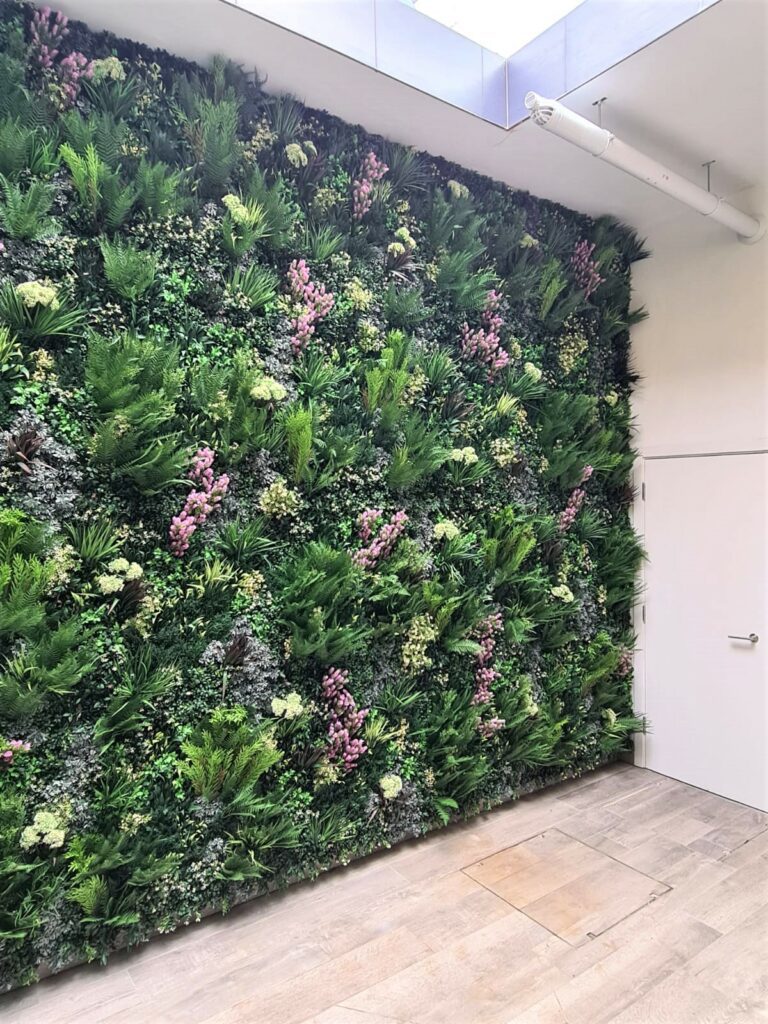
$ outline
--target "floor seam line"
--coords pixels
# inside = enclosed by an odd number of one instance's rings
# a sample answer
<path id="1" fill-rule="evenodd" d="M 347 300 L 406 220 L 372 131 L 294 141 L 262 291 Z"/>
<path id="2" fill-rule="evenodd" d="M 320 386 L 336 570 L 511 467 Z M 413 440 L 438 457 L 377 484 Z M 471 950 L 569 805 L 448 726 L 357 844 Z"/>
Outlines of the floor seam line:
<path id="1" fill-rule="evenodd" d="M 768 833 L 768 825 L 729 851 L 725 851 L 721 856 L 716 859 L 715 863 L 724 863 L 725 859 L 735 853 L 742 849 L 750 843 L 758 839 L 765 834 Z"/>

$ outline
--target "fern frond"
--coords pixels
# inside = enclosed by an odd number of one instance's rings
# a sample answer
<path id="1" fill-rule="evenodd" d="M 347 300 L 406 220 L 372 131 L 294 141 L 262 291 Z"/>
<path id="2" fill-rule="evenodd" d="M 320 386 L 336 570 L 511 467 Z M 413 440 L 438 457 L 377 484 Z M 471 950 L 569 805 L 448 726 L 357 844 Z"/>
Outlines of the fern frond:
<path id="1" fill-rule="evenodd" d="M 108 239 L 101 239 L 99 243 L 103 258 L 105 275 L 112 289 L 124 298 L 135 302 L 154 282 L 156 270 L 156 261 L 151 254 L 138 249 L 129 243 L 118 239 L 111 243 Z"/>

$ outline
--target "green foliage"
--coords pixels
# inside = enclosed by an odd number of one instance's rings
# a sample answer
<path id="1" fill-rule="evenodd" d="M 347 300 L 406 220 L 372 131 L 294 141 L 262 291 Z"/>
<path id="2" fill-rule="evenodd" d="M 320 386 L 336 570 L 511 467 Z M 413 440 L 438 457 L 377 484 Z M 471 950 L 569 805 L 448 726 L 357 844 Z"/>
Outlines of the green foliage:
<path id="1" fill-rule="evenodd" d="M 300 846 L 303 837 L 300 823 L 293 819 L 283 806 L 274 804 L 267 798 L 249 798 L 247 808 L 240 806 L 237 811 L 238 821 L 237 839 L 233 839 L 229 846 L 229 852 L 218 877 L 228 881 L 241 882 L 259 878 L 271 871 L 270 867 L 256 857 L 276 851 L 292 850 Z"/>
<path id="2" fill-rule="evenodd" d="M 490 769 L 487 757 L 482 753 L 476 725 L 478 714 L 469 693 L 463 694 L 450 689 L 440 693 L 419 730 L 427 761 L 434 774 L 435 810 L 446 821 L 452 812 L 473 799 Z"/>
<path id="3" fill-rule="evenodd" d="M 349 554 L 320 542 L 309 542 L 286 564 L 279 578 L 281 618 L 291 632 L 292 652 L 299 658 L 313 657 L 322 664 L 342 662 L 363 647 L 370 635 L 370 627 L 361 622 L 359 614 L 362 583 L 362 572 L 353 562 Z"/>
<path id="4" fill-rule="evenodd" d="M 163 161 L 152 163 L 142 158 L 137 169 L 135 182 L 137 195 L 136 200 L 138 208 L 152 218 L 157 219 L 173 214 L 181 205 L 180 192 L 182 180 L 182 172 L 173 170 Z"/>
<path id="5" fill-rule="evenodd" d="M 293 373 L 300 395 L 307 399 L 331 401 L 339 398 L 342 386 L 348 380 L 348 374 L 346 369 L 328 362 L 321 353 L 310 349 L 303 357 L 294 364 Z"/>
<path id="6" fill-rule="evenodd" d="M 189 141 L 196 164 L 195 170 L 199 195 L 205 199 L 220 199 L 225 191 L 239 154 L 239 144 L 237 140 L 237 131 L 239 123 L 239 103 L 236 98 L 228 97 L 217 101 L 206 97 L 196 97 L 191 115 L 185 116 L 185 125 Z"/>
<path id="7" fill-rule="evenodd" d="M 81 920 L 87 931 L 95 935 L 105 928 L 125 929 L 139 922 L 142 891 L 174 870 L 180 861 L 180 854 L 171 852 L 160 855 L 150 842 L 117 831 L 109 834 L 87 833 L 75 837 L 69 844 L 66 854 L 73 880 L 67 895 L 70 901 L 78 906 L 82 914 Z"/>
<path id="8" fill-rule="evenodd" d="M 267 96 L 258 77 L 218 57 L 207 70 L 72 25 L 69 43 L 98 60 L 94 79 L 80 78 L 76 102 L 62 91 L 57 66 L 43 71 L 33 52 L 29 4 L 0 3 L 0 230 L 5 240 L 0 298 L 0 746 L 17 738 L 0 771 L 0 935 L 3 985 L 31 980 L 38 960 L 95 959 L 201 913 L 360 856 L 617 756 L 643 726 L 632 711 L 630 614 L 641 548 L 628 523 L 632 466 L 629 331 L 645 314 L 631 307 L 630 264 L 648 254 L 632 230 L 608 217 L 595 221 L 363 131 L 287 96 Z M 499 291 L 493 322 L 508 364 L 489 368 L 487 351 L 462 351 L 463 324 L 479 327 L 489 288 Z M 603 281 L 586 302 L 570 260 L 583 238 Z M 307 262 L 306 339 L 285 273 L 293 260 Z M 371 152 L 386 167 L 361 204 Z M 313 320 L 315 290 L 323 286 L 334 303 Z M 187 550 L 176 539 L 183 530 L 195 532 Z"/>
<path id="9" fill-rule="evenodd" d="M 183 378 L 178 351 L 151 338 L 141 339 L 130 333 L 112 340 L 93 334 L 89 340 L 85 371 L 86 381 L 99 414 L 99 421 L 93 433 L 90 449 L 95 462 L 128 479 L 143 493 L 154 493 L 172 484 L 182 476 L 189 455 L 180 444 L 180 435 L 173 428 L 177 402 Z"/>
<path id="10" fill-rule="evenodd" d="M 479 241 L 484 225 L 483 218 L 477 214 L 473 201 L 468 196 L 463 196 L 446 198 L 442 192 L 438 190 L 433 193 L 431 206 L 424 225 L 424 234 L 431 248 L 436 251 L 448 249 L 467 252 L 475 251 L 478 255 Z"/>
<path id="11" fill-rule="evenodd" d="M 238 518 L 226 524 L 217 535 L 216 544 L 226 558 L 241 569 L 247 569 L 271 556 L 277 547 L 277 542 L 266 535 L 267 525 L 262 517 L 246 521 Z"/>
<path id="12" fill-rule="evenodd" d="M 539 282 L 539 292 L 540 298 L 539 317 L 544 321 L 549 316 L 558 298 L 567 287 L 567 281 L 558 261 L 553 259 L 548 262 L 543 269 Z"/>
<path id="13" fill-rule="evenodd" d="M 228 283 L 228 288 L 232 293 L 244 296 L 253 310 L 260 310 L 272 302 L 276 295 L 277 277 L 274 271 L 268 268 L 252 264 L 242 271 L 238 266 L 234 271 Z"/>
<path id="14" fill-rule="evenodd" d="M 0 385 L 27 376 L 28 372 L 23 363 L 23 353 L 17 339 L 8 327 L 0 326 Z"/>
<path id="15" fill-rule="evenodd" d="M 522 566 L 536 546 L 536 537 L 531 524 L 519 516 L 512 506 L 507 506 L 494 516 L 488 528 L 482 544 L 482 553 L 486 569 L 491 574 L 493 589 L 502 592 L 517 580 Z"/>
<path id="16" fill-rule="evenodd" d="M 139 96 L 140 86 L 138 79 L 133 77 L 127 77 L 122 80 L 115 80 L 106 78 L 99 81 L 85 79 L 83 83 L 84 90 L 95 109 L 117 121 L 127 118 L 133 110 Z"/>
<path id="17" fill-rule="evenodd" d="M 456 250 L 445 254 L 438 262 L 435 283 L 438 290 L 445 292 L 456 307 L 461 310 L 471 311 L 481 309 L 488 291 L 494 283 L 494 274 L 491 270 L 483 269 L 475 271 L 473 269 L 482 253 L 482 248 L 473 250 Z"/>
<path id="18" fill-rule="evenodd" d="M 264 107 L 271 127 L 281 145 L 284 146 L 296 140 L 301 132 L 303 124 L 304 112 L 304 106 L 295 97 L 286 94 L 271 97 L 265 102 Z"/>
<path id="19" fill-rule="evenodd" d="M 48 177 L 55 171 L 58 165 L 57 147 L 50 133 L 45 130 L 26 125 L 18 119 L 8 117 L 0 121 L 0 175 L 11 181 L 17 181 L 22 172 L 27 172 L 35 176 Z"/>
<path id="20" fill-rule="evenodd" d="M 158 665 L 151 649 L 145 646 L 119 673 L 119 680 L 104 713 L 95 723 L 93 733 L 94 741 L 105 750 L 117 739 L 142 728 L 146 723 L 145 709 L 153 707 L 153 702 L 164 695 L 175 679 L 176 671 L 174 667 Z"/>
<path id="21" fill-rule="evenodd" d="M 19 338 L 30 343 L 48 339 L 66 339 L 74 334 L 84 319 L 84 311 L 78 307 L 71 304 L 66 298 L 58 297 L 49 304 L 38 303 L 31 305 L 27 303 L 18 289 L 8 282 L 0 290 L 0 317 Z"/>
<path id="22" fill-rule="evenodd" d="M 622 223 L 612 216 L 606 215 L 595 219 L 595 242 L 598 250 L 611 247 L 620 253 L 629 264 L 649 258 L 651 253 L 646 246 L 646 241 L 638 236 L 634 229 Z"/>
<path id="23" fill-rule="evenodd" d="M 540 298 L 539 317 L 550 329 L 555 330 L 563 324 L 567 318 L 584 305 L 583 293 L 579 291 L 568 292 L 568 280 L 559 261 L 551 258 L 542 269 L 538 290 Z"/>
<path id="24" fill-rule="evenodd" d="M 238 205 L 235 210 L 229 209 L 222 222 L 222 238 L 225 249 L 235 260 L 239 260 L 249 252 L 258 241 L 267 237 L 269 228 L 264 208 L 258 203 L 252 200 L 243 201 L 241 197 L 231 196 Z"/>
<path id="25" fill-rule="evenodd" d="M 422 300 L 422 294 L 419 288 L 398 287 L 391 283 L 385 291 L 382 298 L 382 309 L 385 320 L 391 327 L 404 329 L 413 328 L 425 320 L 428 314 Z"/>
<path id="26" fill-rule="evenodd" d="M 609 427 L 603 427 L 599 421 L 597 403 L 594 396 L 556 392 L 548 395 L 541 405 L 537 418 L 540 442 L 549 464 L 544 474 L 565 490 L 577 486 L 585 465 L 592 465 L 596 472 L 623 478 L 631 465 L 633 457 L 626 444 L 625 435 Z"/>
<path id="27" fill-rule="evenodd" d="M 563 763 L 568 755 L 561 742 L 564 729 L 567 722 L 566 718 L 555 719 L 549 709 L 536 704 L 532 699 L 530 679 L 524 677 L 511 685 L 500 686 L 497 691 L 497 701 L 499 712 L 506 724 L 506 728 L 501 732 L 499 740 L 503 748 L 505 762 L 512 766 L 525 769 L 545 767 Z"/>
<path id="28" fill-rule="evenodd" d="M 282 422 L 285 434 L 285 441 L 288 455 L 292 468 L 293 481 L 297 482 L 304 478 L 309 464 L 312 453 L 314 430 L 314 416 L 311 408 L 295 404 L 287 410 Z"/>
<path id="29" fill-rule="evenodd" d="M 156 261 L 150 253 L 141 251 L 130 244 L 117 240 L 111 242 L 107 239 L 101 239 L 99 243 L 103 257 L 105 275 L 111 288 L 124 298 L 134 302 L 153 285 L 156 273 Z"/>
<path id="30" fill-rule="evenodd" d="M 306 226 L 302 243 L 302 247 L 307 253 L 310 260 L 314 263 L 322 263 L 341 250 L 344 244 L 344 237 L 330 225 Z"/>
<path id="31" fill-rule="evenodd" d="M 422 157 L 411 148 L 392 142 L 386 142 L 383 148 L 383 158 L 388 167 L 387 179 L 394 193 L 425 192 L 430 184 L 430 177 Z"/>
<path id="32" fill-rule="evenodd" d="M 41 600 L 50 581 L 50 573 L 36 557 L 25 558 L 20 554 L 15 554 L 0 567 L 0 584 L 2 588 L 2 595 L 0 607 L 0 636 L 7 638 L 18 636 L 30 639 L 36 635 L 45 620 L 45 609 Z"/>
<path id="33" fill-rule="evenodd" d="M 442 440 L 439 430 L 431 428 L 418 413 L 413 413 L 402 424 L 401 441 L 395 446 L 387 476 L 388 485 L 395 491 L 400 491 L 410 488 L 431 476 L 446 462 L 449 452 Z"/>
<path id="34" fill-rule="evenodd" d="M 247 198 L 260 209 L 264 233 L 262 237 L 265 245 L 271 250 L 280 251 L 288 247 L 292 240 L 298 215 L 297 206 L 289 199 L 289 191 L 283 178 L 278 174 L 272 183 L 268 184 L 265 175 L 256 165 L 251 172 L 245 188 Z"/>
<path id="35" fill-rule="evenodd" d="M 63 141 L 83 158 L 87 155 L 90 146 L 98 157 L 112 168 L 116 168 L 120 160 L 121 150 L 126 138 L 126 129 L 124 125 L 117 124 L 115 119 L 108 113 L 92 114 L 87 118 L 83 118 L 75 111 L 70 111 L 63 116 L 61 123 Z"/>
<path id="36" fill-rule="evenodd" d="M 0 564 L 10 564 L 11 556 L 17 553 L 24 555 L 36 555 L 41 553 L 47 545 L 47 536 L 48 532 L 45 526 L 33 519 L 21 510 L 14 508 L 2 508 L 0 512 Z"/>
<path id="37" fill-rule="evenodd" d="M 256 728 L 248 723 L 246 709 L 241 706 L 229 709 L 220 708 L 213 712 L 207 721 L 199 726 L 188 740 L 180 745 L 185 758 L 180 764 L 180 771 L 189 782 L 194 792 L 205 801 L 221 801 L 229 814 L 237 814 L 248 809 L 256 794 L 259 781 L 280 759 L 281 755 L 274 745 L 268 727 Z"/>
<path id="38" fill-rule="evenodd" d="M 120 548 L 120 543 L 113 525 L 110 521 L 101 520 L 89 523 L 67 524 L 67 531 L 71 542 L 78 555 L 87 567 L 92 568 L 96 566 L 117 554 Z"/>
<path id="39" fill-rule="evenodd" d="M 69 899 L 80 907 L 86 921 L 98 921 L 104 919 L 104 912 L 107 907 L 109 899 L 109 886 L 105 879 L 97 874 L 85 878 L 70 890 Z"/>
<path id="40" fill-rule="evenodd" d="M 58 623 L 46 604 L 54 567 L 34 554 L 25 553 L 29 547 L 37 547 L 40 535 L 33 525 L 18 517 L 1 525 L 4 558 L 0 565 L 0 639 L 6 652 L 0 661 L 0 716 L 15 719 L 32 715 L 39 710 L 47 695 L 65 695 L 71 693 L 93 665 L 87 651 L 88 633 L 76 615 Z"/>
<path id="41" fill-rule="evenodd" d="M 48 216 L 53 200 L 53 188 L 39 181 L 32 181 L 26 190 L 12 183 L 4 177 L 0 176 L 0 225 L 10 237 L 25 240 L 34 240 L 57 233 L 58 227 L 55 221 Z"/>
<path id="42" fill-rule="evenodd" d="M 382 351 L 377 365 L 372 366 L 366 373 L 364 398 L 367 409 L 376 414 L 378 429 L 384 436 L 390 432 L 407 411 L 405 400 L 406 389 L 411 379 L 411 346 L 409 338 L 400 331 L 390 331 L 386 337 L 386 345 Z"/>
<path id="43" fill-rule="evenodd" d="M 136 194 L 132 186 L 123 184 L 117 171 L 112 169 L 100 156 L 94 144 L 89 142 L 81 155 L 67 142 L 60 147 L 61 156 L 69 171 L 79 198 L 85 222 L 94 234 L 103 228 L 114 232 L 126 220 L 135 202 Z"/>
<path id="44" fill-rule="evenodd" d="M 598 559 L 598 572 L 606 592 L 606 604 L 612 611 L 628 613 L 636 599 L 638 582 L 637 574 L 644 555 L 641 543 L 635 534 L 626 526 L 616 525 L 607 530 L 604 536 L 597 539 L 594 544 Z"/>
<path id="45" fill-rule="evenodd" d="M 200 427 L 230 461 L 238 462 L 254 450 L 261 449 L 272 451 L 278 448 L 283 438 L 281 424 L 275 421 L 273 408 L 268 404 L 262 404 L 253 398 L 252 392 L 261 378 L 261 373 L 254 368 L 250 354 L 245 351 L 238 351 L 230 362 L 219 361 L 217 365 L 202 359 L 192 371 L 190 383 L 190 399 Z"/>

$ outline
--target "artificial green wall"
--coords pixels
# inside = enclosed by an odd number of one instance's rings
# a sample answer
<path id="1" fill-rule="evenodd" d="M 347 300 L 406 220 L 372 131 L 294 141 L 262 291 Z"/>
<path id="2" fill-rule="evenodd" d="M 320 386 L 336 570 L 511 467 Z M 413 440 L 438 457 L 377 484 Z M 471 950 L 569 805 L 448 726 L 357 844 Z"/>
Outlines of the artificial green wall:
<path id="1" fill-rule="evenodd" d="M 41 962 L 55 969 L 263 891 L 446 824 L 550 781 L 594 767 L 626 747 L 632 731 L 629 612 L 639 549 L 629 525 L 629 267 L 644 252 L 632 232 L 607 218 L 595 221 L 421 153 L 412 152 L 285 97 L 271 97 L 222 60 L 209 71 L 7 1 L 0 8 L 0 805 L 0 984 L 28 982 Z"/>

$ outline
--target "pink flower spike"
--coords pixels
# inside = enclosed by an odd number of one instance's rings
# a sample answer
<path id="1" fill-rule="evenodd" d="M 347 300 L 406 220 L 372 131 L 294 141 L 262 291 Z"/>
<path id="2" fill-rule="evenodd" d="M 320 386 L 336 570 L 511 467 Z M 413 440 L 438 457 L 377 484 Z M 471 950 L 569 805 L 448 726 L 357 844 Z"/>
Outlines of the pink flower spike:
<path id="1" fill-rule="evenodd" d="M 330 761 L 341 761 L 346 772 L 352 771 L 360 757 L 367 752 L 367 747 L 363 740 L 353 737 L 362 726 L 368 714 L 369 709 L 357 710 L 354 698 L 346 687 L 349 675 L 348 671 L 329 667 L 321 683 L 323 699 L 329 707 L 328 739 L 327 755 Z"/>
<path id="2" fill-rule="evenodd" d="M 222 501 L 228 490 L 230 479 L 226 473 L 214 480 L 212 470 L 215 454 L 210 448 L 206 447 L 198 450 L 193 459 L 189 477 L 200 485 L 200 489 L 193 489 L 189 492 L 184 507 L 180 513 L 172 518 L 169 530 L 170 549 L 173 554 L 180 558 L 189 548 L 191 537 Z"/>
<path id="3" fill-rule="evenodd" d="M 309 268 L 305 260 L 294 260 L 290 265 L 287 275 L 291 297 L 296 305 L 302 307 L 300 312 L 291 320 L 292 335 L 291 344 L 294 355 L 298 356 L 304 351 L 315 330 L 315 323 L 327 316 L 334 304 L 334 293 L 327 292 L 324 285 L 319 285 L 311 281 Z"/>

